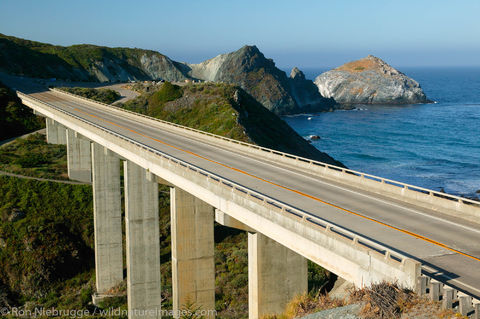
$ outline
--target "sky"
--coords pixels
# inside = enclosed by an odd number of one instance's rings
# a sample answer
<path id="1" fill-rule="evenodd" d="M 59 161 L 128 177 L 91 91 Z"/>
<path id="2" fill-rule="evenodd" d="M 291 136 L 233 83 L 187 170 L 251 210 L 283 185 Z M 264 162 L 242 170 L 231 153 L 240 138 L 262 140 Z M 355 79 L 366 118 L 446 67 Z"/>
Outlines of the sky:
<path id="1" fill-rule="evenodd" d="M 223 53 L 234 51 L 246 44 L 255 45 L 268 57 L 273 59 L 282 68 L 297 66 L 301 68 L 332 67 L 372 54 L 378 56 L 394 66 L 480 66 L 480 0 L 288 0 L 243 0 L 239 1 L 225 0 L 169 0 L 144 0 L 136 1 L 112 0 L 80 1 L 52 0 L 0 0 L 0 33 L 52 44 L 67 45 L 86 43 L 108 46 L 133 47 L 156 50 L 175 60 L 196 63 Z"/>

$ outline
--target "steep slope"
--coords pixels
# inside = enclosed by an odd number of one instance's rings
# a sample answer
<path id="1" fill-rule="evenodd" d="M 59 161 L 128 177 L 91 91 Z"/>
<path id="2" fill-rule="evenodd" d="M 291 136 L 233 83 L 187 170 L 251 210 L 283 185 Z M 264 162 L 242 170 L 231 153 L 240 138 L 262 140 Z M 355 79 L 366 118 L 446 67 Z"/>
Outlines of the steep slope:
<path id="1" fill-rule="evenodd" d="M 288 78 L 285 73 L 276 67 L 272 59 L 267 59 L 259 50 L 256 46 L 245 46 L 234 52 L 223 54 L 199 64 L 185 64 L 188 69 L 188 73 L 191 77 L 207 81 L 232 83 L 241 87 L 250 94 L 267 108 L 277 114 L 294 114 L 294 113 L 327 111 L 334 105 L 333 101 L 322 97 L 317 90 L 312 90 L 314 87 L 312 82 L 300 76 L 293 78 Z M 302 95 L 306 92 L 306 96 Z"/>
<path id="2" fill-rule="evenodd" d="M 0 141 L 27 133 L 42 128 L 44 125 L 42 120 L 38 117 L 34 115 L 30 108 L 22 105 L 16 94 L 0 82 Z"/>
<path id="3" fill-rule="evenodd" d="M 430 102 L 421 88 L 419 83 L 392 67 L 379 58 L 370 55 L 365 58 L 355 61 L 347 63 L 333 70 L 324 73 L 318 76 L 315 80 L 318 89 L 323 96 L 333 98 L 337 103 L 346 104 L 403 104 L 426 103 Z"/>
<path id="4" fill-rule="evenodd" d="M 112 48 L 90 45 L 75 45 L 67 47 L 53 45 L 21 39 L 0 34 L 0 69 L 9 73 L 34 77 L 47 78 L 54 77 L 64 79 L 86 81 L 86 80 L 104 82 L 136 80 L 164 79 L 171 81 L 182 81 L 186 79 L 180 68 L 179 64 L 171 60 L 167 57 L 157 52 L 148 50 L 125 48 Z"/>
<path id="5" fill-rule="evenodd" d="M 275 114 L 265 108 L 241 88 L 234 85 L 222 83 L 213 83 L 191 84 L 181 87 L 166 82 L 158 91 L 146 93 L 124 104 L 125 108 L 172 122 L 188 126 L 212 133 L 286 152 L 301 156 L 310 158 L 337 165 L 343 165 L 326 154 L 321 152 L 306 141 L 287 124 Z"/>

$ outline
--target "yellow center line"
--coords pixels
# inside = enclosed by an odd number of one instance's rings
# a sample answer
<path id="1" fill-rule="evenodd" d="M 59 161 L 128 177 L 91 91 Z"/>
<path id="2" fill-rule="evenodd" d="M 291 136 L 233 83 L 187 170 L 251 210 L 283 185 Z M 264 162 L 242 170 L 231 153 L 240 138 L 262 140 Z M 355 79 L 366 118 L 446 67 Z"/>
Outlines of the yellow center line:
<path id="1" fill-rule="evenodd" d="M 329 206 L 336 208 L 348 213 L 384 226 L 430 243 L 448 250 L 480 262 L 480 258 L 468 254 L 455 249 L 429 238 L 401 228 L 393 226 L 378 220 L 353 211 L 349 210 L 328 202 L 316 197 L 291 188 L 289 188 L 262 178 L 247 172 L 210 159 L 190 151 L 182 149 L 158 139 L 149 136 L 126 127 L 81 110 L 77 108 L 73 109 L 84 114 L 98 119 L 105 122 L 152 140 L 172 148 L 224 167 L 230 169 L 261 181 L 275 186 L 295 193 L 322 203 Z"/>

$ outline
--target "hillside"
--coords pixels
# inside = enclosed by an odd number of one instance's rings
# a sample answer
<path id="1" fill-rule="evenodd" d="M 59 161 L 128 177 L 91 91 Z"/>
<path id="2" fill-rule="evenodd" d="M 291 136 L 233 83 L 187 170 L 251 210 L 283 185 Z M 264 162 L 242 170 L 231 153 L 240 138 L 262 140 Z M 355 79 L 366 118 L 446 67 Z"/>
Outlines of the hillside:
<path id="1" fill-rule="evenodd" d="M 167 57 L 157 52 L 148 50 L 127 48 L 111 48 L 85 44 L 65 47 L 26 40 L 0 34 L 0 69 L 8 73 L 33 77 L 66 79 L 74 81 L 89 81 L 110 82 L 134 80 L 155 80 L 160 78 L 171 81 L 182 81 L 187 79 L 180 70 L 178 64 Z"/>
<path id="2" fill-rule="evenodd" d="M 323 98 L 311 80 L 306 79 L 298 69 L 293 69 L 290 77 L 276 67 L 272 59 L 266 58 L 256 46 L 245 46 L 234 52 L 223 54 L 198 64 L 179 63 L 158 52 L 148 50 L 127 48 L 113 48 L 84 44 L 65 47 L 26 40 L 0 34 L 0 70 L 12 74 L 43 78 L 55 78 L 73 81 L 124 82 L 132 80 L 154 80 L 161 79 L 173 82 L 182 82 L 186 80 L 196 80 L 231 83 L 239 86 L 270 110 L 277 114 L 290 114 L 328 111 L 336 107 L 333 99 Z"/>
<path id="3" fill-rule="evenodd" d="M 254 144 L 337 165 L 343 165 L 326 154 L 319 151 L 299 135 L 287 124 L 277 116 L 265 108 L 241 88 L 234 85 L 222 83 L 212 83 L 190 84 L 182 87 L 166 82 L 158 91 L 145 93 L 135 99 L 123 104 L 124 108 L 175 123 L 184 125 L 201 130 Z"/>

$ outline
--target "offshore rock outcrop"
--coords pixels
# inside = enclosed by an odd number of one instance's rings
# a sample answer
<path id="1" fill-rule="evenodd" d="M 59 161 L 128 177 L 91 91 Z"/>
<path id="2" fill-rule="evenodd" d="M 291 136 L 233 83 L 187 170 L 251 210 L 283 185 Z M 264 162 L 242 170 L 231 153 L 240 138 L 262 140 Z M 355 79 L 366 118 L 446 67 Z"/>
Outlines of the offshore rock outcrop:
<path id="1" fill-rule="evenodd" d="M 301 112 L 315 112 L 328 110 L 332 110 L 336 104 L 334 100 L 331 98 L 328 99 L 323 97 L 319 92 L 315 84 L 311 80 L 307 80 L 303 72 L 296 67 L 294 67 L 291 72 L 289 80 L 290 84 L 290 91 L 295 100 L 301 107 Z"/>
<path id="2" fill-rule="evenodd" d="M 331 109 L 335 103 L 332 99 L 326 99 L 321 96 L 311 80 L 306 80 L 302 72 L 295 68 L 290 78 L 281 70 L 276 67 L 274 62 L 263 55 L 256 46 L 245 46 L 234 52 L 223 54 L 198 64 L 185 64 L 189 76 L 193 78 L 208 81 L 232 83 L 240 86 L 270 110 L 277 114 L 289 114 L 327 111 Z"/>
<path id="3" fill-rule="evenodd" d="M 323 96 L 333 98 L 337 103 L 344 104 L 405 104 L 428 103 L 432 101 L 428 100 L 419 83 L 392 67 L 379 58 L 370 55 L 365 58 L 355 61 L 347 63 L 333 70 L 328 71 L 320 75 L 315 79 L 315 83 L 319 91 Z"/>

